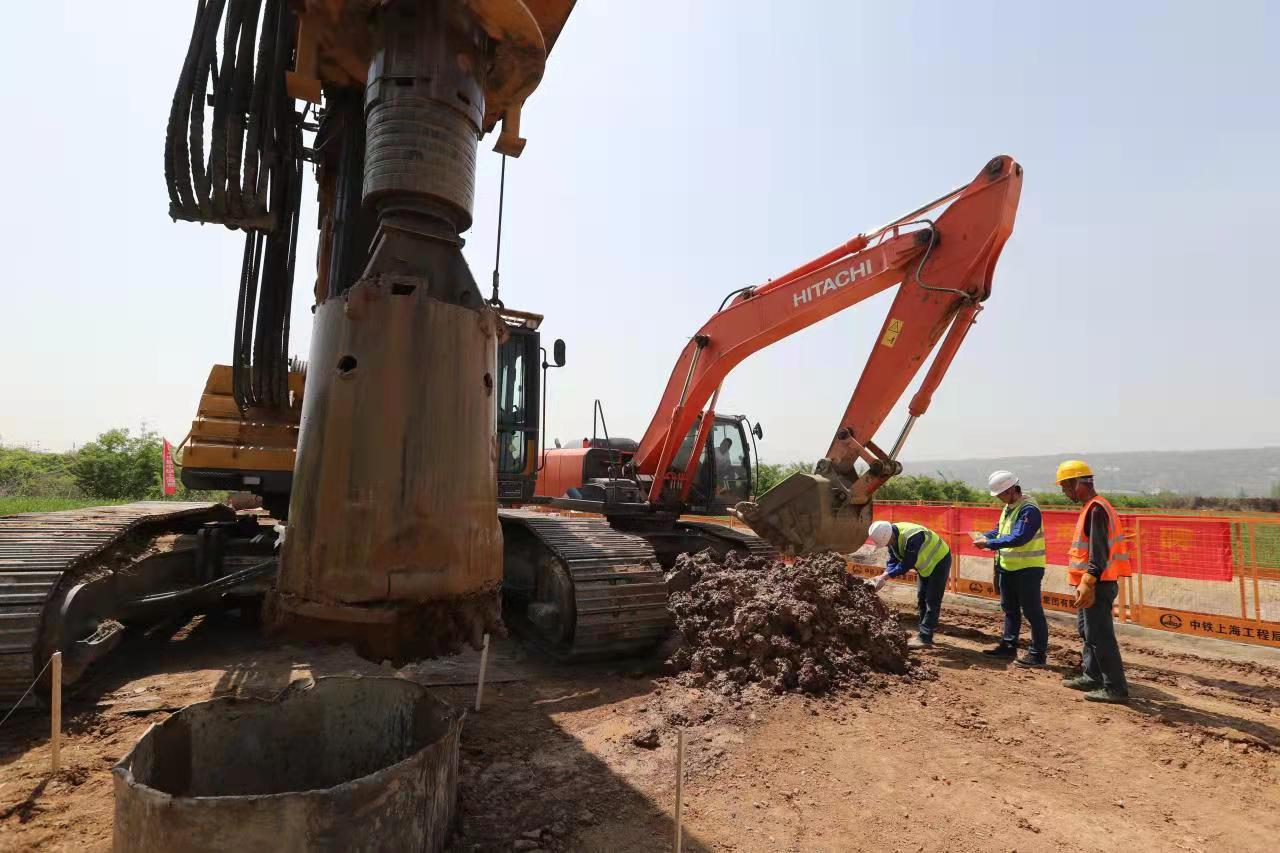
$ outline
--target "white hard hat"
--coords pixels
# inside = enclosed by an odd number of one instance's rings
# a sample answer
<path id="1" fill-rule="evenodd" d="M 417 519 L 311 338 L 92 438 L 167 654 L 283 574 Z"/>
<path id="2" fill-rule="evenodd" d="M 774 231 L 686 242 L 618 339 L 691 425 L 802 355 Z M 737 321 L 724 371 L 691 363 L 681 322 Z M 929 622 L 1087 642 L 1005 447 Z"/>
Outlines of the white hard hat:
<path id="1" fill-rule="evenodd" d="M 990 495 L 994 496 L 998 495 L 1019 483 L 1019 478 L 1011 472 L 1006 470 L 997 470 L 990 475 L 988 482 L 988 487 Z"/>
<path id="2" fill-rule="evenodd" d="M 869 529 L 869 537 L 876 546 L 881 547 L 887 546 L 892 536 L 892 527 L 891 522 L 880 520 L 872 523 Z"/>

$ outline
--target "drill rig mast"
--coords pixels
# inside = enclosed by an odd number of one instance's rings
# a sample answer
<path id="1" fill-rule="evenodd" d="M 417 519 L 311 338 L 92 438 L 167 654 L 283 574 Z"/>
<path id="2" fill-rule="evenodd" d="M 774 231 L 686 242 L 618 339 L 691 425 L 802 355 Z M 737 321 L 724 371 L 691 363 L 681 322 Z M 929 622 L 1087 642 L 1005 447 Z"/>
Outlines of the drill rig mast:
<path id="1" fill-rule="evenodd" d="M 247 232 L 233 368 L 235 399 L 242 412 L 287 407 L 288 322 L 302 159 L 313 159 L 318 167 L 321 231 L 314 326 L 283 555 L 269 614 L 274 627 L 292 635 L 350 640 L 368 657 L 399 659 L 450 652 L 500 625 L 498 592 L 502 577 L 502 543 L 496 508 L 494 422 L 495 348 L 505 326 L 483 297 L 461 254 L 462 235 L 471 225 L 478 140 L 500 126 L 495 150 L 518 157 L 526 144 L 519 131 L 522 106 L 542 78 L 548 55 L 572 8 L 573 0 L 208 0 L 199 4 L 191 44 L 176 91 L 166 147 L 166 174 L 174 218 L 221 223 Z M 303 147 L 302 130 L 317 131 L 312 150 Z"/>

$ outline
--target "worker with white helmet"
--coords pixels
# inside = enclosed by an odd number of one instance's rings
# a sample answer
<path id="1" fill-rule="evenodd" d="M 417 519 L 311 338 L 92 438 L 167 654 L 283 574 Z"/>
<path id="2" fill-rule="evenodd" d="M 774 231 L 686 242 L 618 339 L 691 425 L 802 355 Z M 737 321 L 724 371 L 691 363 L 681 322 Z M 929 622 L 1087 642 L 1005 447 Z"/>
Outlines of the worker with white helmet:
<path id="1" fill-rule="evenodd" d="M 982 653 L 999 658 L 1016 658 L 1023 615 L 1029 624 L 1032 639 L 1026 653 L 1015 661 L 1025 667 L 1043 667 L 1047 661 L 1048 625 L 1042 604 L 1041 591 L 1046 565 L 1046 545 L 1041 511 L 1033 498 L 1024 494 L 1017 476 L 1005 469 L 991 473 L 988 483 L 989 493 L 1004 504 L 997 527 L 985 533 L 983 537 L 974 541 L 975 546 L 996 552 L 995 576 L 1004 615 L 1002 639 L 998 645 Z"/>
<path id="2" fill-rule="evenodd" d="M 892 523 L 880 520 L 872 523 L 868 536 L 877 547 L 888 547 L 888 554 L 885 572 L 875 578 L 874 584 L 877 591 L 883 588 L 888 579 L 901 576 L 914 568 L 917 574 L 918 629 L 917 636 L 909 639 L 908 648 L 924 648 L 932 645 L 951 564 L 950 550 L 945 540 L 935 532 L 923 526 L 905 522 Z"/>

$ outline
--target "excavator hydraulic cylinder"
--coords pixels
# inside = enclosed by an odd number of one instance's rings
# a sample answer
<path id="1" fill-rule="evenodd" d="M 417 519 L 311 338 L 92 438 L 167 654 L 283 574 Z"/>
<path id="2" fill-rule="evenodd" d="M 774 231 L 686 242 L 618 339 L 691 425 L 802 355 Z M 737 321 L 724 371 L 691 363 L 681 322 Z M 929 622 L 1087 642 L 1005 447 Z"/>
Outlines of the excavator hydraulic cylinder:
<path id="1" fill-rule="evenodd" d="M 488 39 L 465 4 L 448 0 L 397 0 L 380 8 L 382 39 L 368 71 L 364 111 L 363 203 L 376 217 L 376 230 L 364 269 L 356 282 L 335 282 L 316 310 L 286 539 L 269 621 L 276 630 L 295 637 L 351 641 L 365 657 L 398 661 L 455 652 L 466 642 L 478 646 L 485 632 L 500 630 L 498 591 L 502 576 L 501 533 L 496 513 L 494 372 L 499 319 L 484 302 L 460 251 L 471 217 L 476 151 L 484 116 Z"/>

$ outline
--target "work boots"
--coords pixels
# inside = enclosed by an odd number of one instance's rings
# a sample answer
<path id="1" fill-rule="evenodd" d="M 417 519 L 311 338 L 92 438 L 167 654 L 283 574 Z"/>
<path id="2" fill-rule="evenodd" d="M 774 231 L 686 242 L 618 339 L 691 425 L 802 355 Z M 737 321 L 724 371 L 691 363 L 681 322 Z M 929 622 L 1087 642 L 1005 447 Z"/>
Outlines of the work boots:
<path id="1" fill-rule="evenodd" d="M 1083 698 L 1087 701 L 1117 704 L 1127 704 L 1130 698 L 1127 692 L 1123 693 L 1099 687 L 1099 688 L 1085 693 Z"/>

